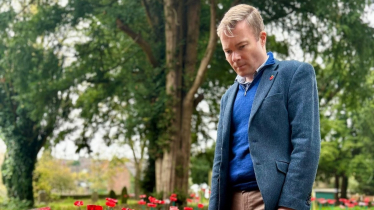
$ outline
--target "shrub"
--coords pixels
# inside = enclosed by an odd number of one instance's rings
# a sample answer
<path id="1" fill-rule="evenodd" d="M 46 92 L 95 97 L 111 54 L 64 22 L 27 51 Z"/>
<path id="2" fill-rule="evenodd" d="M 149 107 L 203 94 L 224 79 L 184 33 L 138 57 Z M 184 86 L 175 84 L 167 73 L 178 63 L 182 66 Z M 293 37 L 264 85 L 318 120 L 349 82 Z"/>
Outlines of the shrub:
<path id="1" fill-rule="evenodd" d="M 110 190 L 109 194 L 109 198 L 112 198 L 117 199 L 117 197 L 114 191 L 112 190 Z"/>
<path id="2" fill-rule="evenodd" d="M 126 186 L 125 185 L 122 189 L 121 194 L 121 200 L 122 204 L 127 204 L 127 201 L 129 197 Z"/>

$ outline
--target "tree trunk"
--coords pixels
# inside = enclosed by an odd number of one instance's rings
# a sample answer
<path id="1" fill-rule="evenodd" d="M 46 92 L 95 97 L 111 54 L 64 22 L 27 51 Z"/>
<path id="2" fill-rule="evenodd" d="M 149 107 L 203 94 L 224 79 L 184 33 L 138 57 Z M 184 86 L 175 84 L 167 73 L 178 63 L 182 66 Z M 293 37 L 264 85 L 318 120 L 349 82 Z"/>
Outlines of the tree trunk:
<path id="1" fill-rule="evenodd" d="M 341 197 L 344 198 L 348 198 L 347 195 L 348 181 L 348 177 L 346 175 L 342 175 L 342 179 L 341 190 Z"/>
<path id="2" fill-rule="evenodd" d="M 136 174 L 135 178 L 134 189 L 135 193 L 134 191 L 136 197 L 138 197 L 140 194 L 140 180 L 142 176 L 142 172 L 141 167 L 139 164 L 136 164 L 136 170 L 135 174 Z"/>
<path id="3" fill-rule="evenodd" d="M 168 71 L 166 82 L 166 91 L 171 99 L 166 110 L 170 116 L 169 127 L 167 134 L 169 142 L 169 147 L 164 149 L 162 157 L 156 160 L 156 188 L 157 192 L 163 192 L 165 198 L 173 192 L 187 193 L 188 187 L 189 168 L 191 144 L 191 125 L 192 115 L 196 104 L 194 104 L 196 93 L 201 84 L 209 62 L 212 56 L 216 43 L 215 18 L 215 12 L 216 4 L 211 0 L 211 21 L 209 42 L 204 56 L 196 72 L 199 26 L 201 0 L 180 1 L 174 0 L 164 0 L 166 53 L 166 64 Z"/>
<path id="4" fill-rule="evenodd" d="M 340 182 L 340 175 L 339 177 L 336 173 L 335 178 L 335 188 L 337 191 L 335 195 L 335 199 L 337 203 L 339 202 L 339 198 L 340 194 L 339 196 Z"/>
<path id="5" fill-rule="evenodd" d="M 2 166 L 2 176 L 4 184 L 7 187 L 8 197 L 17 199 L 22 200 L 27 200 L 29 203 L 29 207 L 33 207 L 34 203 L 32 180 L 33 171 L 35 166 L 37 155 L 40 149 L 40 141 L 27 139 L 21 136 L 10 138 L 7 135 L 5 140 L 7 148 L 7 153 L 4 162 Z"/>
<path id="6" fill-rule="evenodd" d="M 134 161 L 135 169 L 135 181 L 134 186 L 135 196 L 138 197 L 140 193 L 141 178 L 143 177 L 142 175 L 142 171 L 144 159 L 144 153 L 145 143 L 141 144 L 141 150 L 139 159 L 136 155 L 136 152 L 134 146 L 134 141 L 133 139 L 129 139 L 129 145 L 132 152 Z M 142 141 L 145 142 L 145 140 Z"/>
<path id="7" fill-rule="evenodd" d="M 178 41 L 180 37 L 180 27 L 182 23 L 180 18 L 181 14 L 179 5 L 183 3 L 173 0 L 164 0 L 165 26 L 166 48 L 166 64 L 168 72 L 166 82 L 166 93 L 170 96 L 171 100 L 167 106 L 166 111 L 170 118 L 170 125 L 167 132 L 168 133 L 169 147 L 164 149 L 162 159 L 156 161 L 156 169 L 158 177 L 156 179 L 157 181 L 161 180 L 161 183 L 157 183 L 157 192 L 164 192 L 164 197 L 168 196 L 169 193 L 174 191 L 174 190 L 176 159 L 176 149 L 179 142 L 180 136 L 181 112 L 182 114 L 181 105 L 181 100 L 182 75 L 180 50 L 178 52 Z"/>

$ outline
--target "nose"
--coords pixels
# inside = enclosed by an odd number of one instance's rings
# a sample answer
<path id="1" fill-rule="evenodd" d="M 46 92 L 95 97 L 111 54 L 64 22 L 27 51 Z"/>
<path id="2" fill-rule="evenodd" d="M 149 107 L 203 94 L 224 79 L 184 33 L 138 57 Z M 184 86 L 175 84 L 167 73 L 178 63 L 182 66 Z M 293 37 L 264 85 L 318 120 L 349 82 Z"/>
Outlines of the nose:
<path id="1" fill-rule="evenodd" d="M 236 62 L 241 59 L 241 57 L 239 53 L 234 51 L 232 53 L 232 61 L 235 62 Z"/>

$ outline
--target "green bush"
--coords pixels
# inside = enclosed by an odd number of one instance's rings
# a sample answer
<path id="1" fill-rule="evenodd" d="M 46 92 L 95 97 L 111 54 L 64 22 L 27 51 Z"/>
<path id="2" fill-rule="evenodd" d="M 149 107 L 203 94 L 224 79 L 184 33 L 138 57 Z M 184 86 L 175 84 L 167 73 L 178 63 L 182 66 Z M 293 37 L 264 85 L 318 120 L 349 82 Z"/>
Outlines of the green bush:
<path id="1" fill-rule="evenodd" d="M 117 196 L 113 190 L 110 190 L 109 194 L 109 198 L 117 199 Z"/>
<path id="2" fill-rule="evenodd" d="M 5 210 L 25 210 L 29 209 L 30 203 L 31 202 L 26 200 L 12 199 L 5 199 L 3 203 L 0 203 L 0 209 Z"/>
<path id="3" fill-rule="evenodd" d="M 129 195 L 128 195 L 126 186 L 125 185 L 122 189 L 121 194 L 121 203 L 123 204 L 127 204 L 127 201 L 129 197 Z"/>

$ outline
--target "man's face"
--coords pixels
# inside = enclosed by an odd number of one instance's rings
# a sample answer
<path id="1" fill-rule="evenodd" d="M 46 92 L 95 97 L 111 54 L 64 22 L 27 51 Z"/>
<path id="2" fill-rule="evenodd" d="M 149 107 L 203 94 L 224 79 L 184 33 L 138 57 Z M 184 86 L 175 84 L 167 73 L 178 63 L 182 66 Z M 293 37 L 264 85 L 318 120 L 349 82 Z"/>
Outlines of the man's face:
<path id="1" fill-rule="evenodd" d="M 266 33 L 262 31 L 258 40 L 253 32 L 253 31 L 245 21 L 242 21 L 237 23 L 236 27 L 232 30 L 234 37 L 229 37 L 222 33 L 221 37 L 220 37 L 223 49 L 225 53 L 227 60 L 238 75 L 245 77 L 247 81 L 252 81 L 254 74 L 259 66 L 265 62 L 267 58 L 265 46 L 266 40 Z"/>

